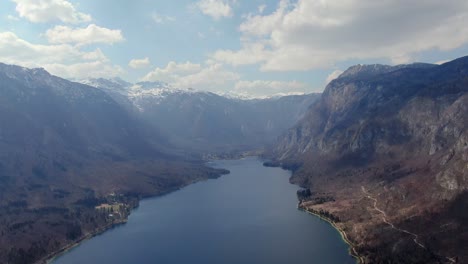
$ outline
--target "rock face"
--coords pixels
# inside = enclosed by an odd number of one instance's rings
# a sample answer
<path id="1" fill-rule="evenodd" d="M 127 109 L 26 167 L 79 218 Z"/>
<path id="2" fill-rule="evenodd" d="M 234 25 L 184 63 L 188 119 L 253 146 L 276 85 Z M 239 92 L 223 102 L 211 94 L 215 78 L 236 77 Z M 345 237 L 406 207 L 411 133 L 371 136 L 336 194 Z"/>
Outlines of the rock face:
<path id="1" fill-rule="evenodd" d="M 418 64 L 394 66 L 373 65 L 352 67 L 328 85 L 321 99 L 312 106 L 304 118 L 278 140 L 271 153 L 282 166 L 299 167 L 291 179 L 316 193 L 332 194 L 337 200 L 318 205 L 308 202 L 310 209 L 324 209 L 342 219 L 340 225 L 351 237 L 359 254 L 365 257 L 365 262 L 376 263 L 387 261 L 398 263 L 417 261 L 422 263 L 435 262 L 450 262 L 458 259 L 467 262 L 468 230 L 466 226 L 467 214 L 468 166 L 468 56 L 442 65 Z M 410 250 L 417 252 L 411 255 Z"/>

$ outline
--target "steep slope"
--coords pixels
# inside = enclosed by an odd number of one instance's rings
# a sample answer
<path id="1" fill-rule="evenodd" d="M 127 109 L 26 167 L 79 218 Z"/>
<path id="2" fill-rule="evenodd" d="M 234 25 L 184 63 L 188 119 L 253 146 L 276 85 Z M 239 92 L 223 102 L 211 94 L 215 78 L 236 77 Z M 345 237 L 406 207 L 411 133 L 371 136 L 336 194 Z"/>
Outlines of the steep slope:
<path id="1" fill-rule="evenodd" d="M 198 180 L 217 176 L 222 172 L 205 167 L 198 161 L 185 161 L 173 154 L 167 140 L 154 129 L 150 128 L 106 93 L 86 85 L 71 82 L 51 75 L 42 69 L 32 69 L 0 64 L 0 259 L 0 263 L 31 263 L 91 233 L 125 220 L 129 209 L 137 203 L 139 197 L 166 193 Z M 115 217 L 95 209 L 98 204 L 111 202 L 119 205 Z"/>
<path id="2" fill-rule="evenodd" d="M 141 97 L 134 100 L 141 109 L 143 118 L 170 136 L 175 145 L 189 147 L 195 151 L 200 151 L 206 153 L 225 153 L 230 151 L 255 149 L 274 139 L 294 124 L 301 116 L 316 97 L 315 95 L 299 96 L 265 100 L 250 100 L 246 101 L 226 98 L 212 93 L 170 93 L 161 101 L 149 96 Z"/>
<path id="3" fill-rule="evenodd" d="M 313 106 L 302 120 L 279 140 L 272 151 L 277 163 L 295 170 L 292 181 L 300 184 L 311 192 L 300 192 L 301 207 L 330 218 L 341 230 L 345 231 L 356 252 L 364 263 L 409 263 L 468 262 L 466 247 L 468 243 L 467 215 L 468 203 L 468 131 L 468 56 L 439 66 L 424 64 L 402 65 L 393 67 L 379 65 L 353 66 L 328 85 L 321 99 Z"/>
<path id="4" fill-rule="evenodd" d="M 126 97 L 138 111 L 139 117 L 159 130 L 169 138 L 173 144 L 186 151 L 190 150 L 195 153 L 209 154 L 218 153 L 226 154 L 232 152 L 256 149 L 273 140 L 299 120 L 308 108 L 319 96 L 318 94 L 288 96 L 277 98 L 245 100 L 224 97 L 213 93 L 196 91 L 191 89 L 176 89 L 167 84 L 159 82 L 145 82 L 132 85 L 116 80 L 93 79 L 86 82 L 108 93 L 114 97 Z"/>

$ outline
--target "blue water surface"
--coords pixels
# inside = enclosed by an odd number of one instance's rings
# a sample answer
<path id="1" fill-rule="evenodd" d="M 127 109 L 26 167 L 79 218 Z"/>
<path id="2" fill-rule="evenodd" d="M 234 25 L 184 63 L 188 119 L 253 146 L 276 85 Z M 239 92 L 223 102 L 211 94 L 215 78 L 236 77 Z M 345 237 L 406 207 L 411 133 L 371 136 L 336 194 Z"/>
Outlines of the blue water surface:
<path id="1" fill-rule="evenodd" d="M 228 160 L 212 162 L 210 166 L 228 169 L 231 173 L 215 180 L 210 180 L 194 184 L 165 196 L 143 200 L 139 208 L 132 212 L 127 223 L 84 242 L 79 246 L 57 258 L 53 264 L 102 264 L 109 263 L 134 264 L 183 264 L 187 263 L 202 264 L 274 264 L 293 263 L 297 264 L 356 263 L 348 253 L 348 247 L 342 240 L 338 232 L 327 223 L 314 216 L 298 210 L 296 194 L 298 187 L 289 183 L 290 172 L 277 168 L 262 167 L 262 160 L 254 157 L 237 160 Z"/>

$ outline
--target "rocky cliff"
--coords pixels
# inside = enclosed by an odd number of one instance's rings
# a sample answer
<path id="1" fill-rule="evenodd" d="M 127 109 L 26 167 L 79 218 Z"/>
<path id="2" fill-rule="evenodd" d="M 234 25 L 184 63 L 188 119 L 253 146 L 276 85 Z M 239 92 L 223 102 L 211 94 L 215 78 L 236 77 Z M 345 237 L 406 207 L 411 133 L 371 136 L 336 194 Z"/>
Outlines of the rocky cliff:
<path id="1" fill-rule="evenodd" d="M 311 197 L 302 200 L 304 208 L 332 215 L 338 226 L 348 234 L 363 262 L 370 263 L 408 263 L 467 262 L 468 228 L 466 227 L 468 206 L 468 56 L 442 65 L 418 64 L 393 66 L 375 65 L 359 65 L 350 68 L 327 86 L 321 98 L 299 123 L 278 140 L 272 151 L 277 163 L 295 170 L 292 180 L 311 190 Z M 319 197 L 334 197 L 325 201 Z"/>

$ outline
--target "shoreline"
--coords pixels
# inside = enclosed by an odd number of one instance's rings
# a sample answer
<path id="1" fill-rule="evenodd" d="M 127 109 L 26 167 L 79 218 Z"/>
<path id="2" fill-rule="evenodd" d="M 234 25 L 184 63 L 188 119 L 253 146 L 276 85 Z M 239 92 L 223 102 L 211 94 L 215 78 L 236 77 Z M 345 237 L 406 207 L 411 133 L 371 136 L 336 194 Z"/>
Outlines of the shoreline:
<path id="1" fill-rule="evenodd" d="M 299 201 L 297 207 L 300 210 L 315 216 L 328 223 L 336 230 L 337 230 L 341 237 L 344 242 L 349 245 L 348 251 L 349 255 L 355 258 L 357 264 L 363 264 L 365 263 L 364 258 L 357 253 L 355 246 L 348 238 L 347 234 L 332 221 L 329 219 L 321 215 L 311 211 L 307 208 L 302 205 L 301 201 Z M 290 169 L 284 167 L 279 164 L 275 164 L 267 165 L 263 164 L 263 166 L 267 167 L 271 167 L 282 168 L 283 170 L 287 170 L 291 172 L 293 174 L 294 172 Z M 292 183 L 292 184 L 297 185 L 297 184 Z"/>
<path id="2" fill-rule="evenodd" d="M 78 246 L 82 243 L 105 232 L 118 226 L 127 223 L 127 219 L 126 219 L 111 223 L 99 228 L 96 230 L 87 234 L 75 241 L 71 243 L 64 246 L 58 250 L 54 251 L 35 263 L 38 264 L 49 264 L 57 258 L 62 255 Z"/>
<path id="3" fill-rule="evenodd" d="M 190 185 L 205 181 L 212 179 L 213 178 L 205 178 L 203 179 L 195 179 L 182 186 L 172 189 L 166 191 L 160 194 L 143 197 L 143 196 L 138 199 L 138 204 L 130 209 L 130 211 L 126 218 L 115 222 L 110 223 L 104 226 L 99 228 L 94 231 L 87 234 L 77 240 L 65 245 L 61 248 L 55 251 L 50 253 L 46 256 L 33 263 L 36 264 L 49 264 L 57 258 L 63 254 L 69 251 L 78 246 L 82 243 L 118 226 L 127 223 L 129 217 L 133 210 L 137 208 L 142 200 L 157 198 L 159 198 L 172 193 L 180 190 Z M 219 174 L 215 179 L 221 177 L 226 174 Z"/>
<path id="4" fill-rule="evenodd" d="M 349 247 L 348 251 L 351 256 L 356 259 L 356 264 L 361 264 L 365 263 L 364 258 L 357 253 L 355 246 L 348 238 L 346 232 L 337 226 L 334 222 L 327 218 L 321 215 L 311 211 L 305 207 L 299 202 L 297 207 L 298 209 L 308 213 L 319 218 L 324 221 L 325 221 L 331 225 L 334 229 L 338 231 L 342 239 Z"/>
<path id="5" fill-rule="evenodd" d="M 82 243 L 118 226 L 123 225 L 128 222 L 128 217 L 131 213 L 124 219 L 114 222 L 108 224 L 104 226 L 99 228 L 94 231 L 87 234 L 77 240 L 65 245 L 61 248 L 49 254 L 36 262 L 34 264 L 49 264 L 62 255 L 73 249 L 77 247 Z M 338 231 L 343 241 L 349 246 L 348 251 L 349 255 L 355 258 L 357 264 L 361 264 L 365 263 L 363 257 L 358 254 L 353 243 L 349 240 L 346 233 L 337 226 L 334 222 L 327 218 L 323 216 L 313 212 L 306 208 L 299 202 L 297 206 L 298 209 L 304 211 L 321 219 L 329 223 L 334 229 Z M 196 180 L 185 185 L 168 191 L 165 193 L 158 195 L 146 197 L 141 197 L 139 201 L 147 199 L 157 198 L 174 192 L 196 183 L 211 179 L 210 178 L 206 179 Z M 245 156 L 232 159 L 235 160 L 243 159 L 247 157 L 260 157 L 253 155 L 247 155 Z M 217 159 L 213 159 L 210 161 L 217 161 Z M 131 209 L 132 212 L 135 208 L 135 207 Z M 216 178 L 222 177 L 221 175 Z M 289 170 L 284 168 L 282 169 Z"/>

